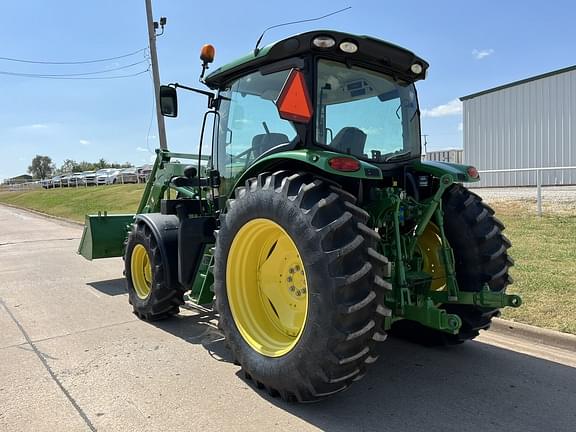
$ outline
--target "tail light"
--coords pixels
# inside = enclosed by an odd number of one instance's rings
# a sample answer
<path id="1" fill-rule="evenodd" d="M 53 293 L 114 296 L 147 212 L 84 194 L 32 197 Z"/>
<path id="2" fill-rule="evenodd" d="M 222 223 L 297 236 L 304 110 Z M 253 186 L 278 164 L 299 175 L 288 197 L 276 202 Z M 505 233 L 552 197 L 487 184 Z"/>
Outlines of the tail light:
<path id="1" fill-rule="evenodd" d="M 328 163 L 330 167 L 338 171 L 347 172 L 354 172 L 360 170 L 360 162 L 354 158 L 344 157 L 334 157 L 329 160 Z"/>

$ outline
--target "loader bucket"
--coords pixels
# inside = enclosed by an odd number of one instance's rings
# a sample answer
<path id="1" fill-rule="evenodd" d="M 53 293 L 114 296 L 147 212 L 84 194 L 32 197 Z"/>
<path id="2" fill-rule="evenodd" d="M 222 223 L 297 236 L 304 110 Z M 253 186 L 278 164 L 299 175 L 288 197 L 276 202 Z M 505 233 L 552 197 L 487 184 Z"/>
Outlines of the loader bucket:
<path id="1" fill-rule="evenodd" d="M 128 226 L 134 221 L 134 215 L 130 214 L 103 215 L 100 214 L 96 215 L 86 215 L 84 229 L 81 241 L 79 246 L 78 253 L 89 260 L 112 257 L 119 257 L 123 255 L 124 249 L 124 243 L 127 236 Z"/>

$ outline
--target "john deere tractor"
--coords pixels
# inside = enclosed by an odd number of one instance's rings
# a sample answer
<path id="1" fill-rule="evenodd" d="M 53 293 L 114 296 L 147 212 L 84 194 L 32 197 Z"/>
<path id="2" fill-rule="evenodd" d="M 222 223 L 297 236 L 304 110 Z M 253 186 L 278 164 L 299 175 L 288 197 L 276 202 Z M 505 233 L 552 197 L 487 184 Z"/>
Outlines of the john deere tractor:
<path id="1" fill-rule="evenodd" d="M 519 307 L 522 299 L 504 292 L 512 281 L 508 271 L 514 263 L 507 253 L 511 245 L 502 232 L 504 227 L 489 206 L 462 184 L 479 181 L 478 170 L 470 166 L 422 160 L 420 119 L 415 82 L 425 78 L 429 63 L 406 49 L 372 37 L 321 30 L 288 37 L 223 66 L 202 79 L 206 90 L 175 84 L 160 87 L 162 114 L 171 118 L 178 114 L 177 88 L 206 95 L 208 103 L 197 153 L 188 155 L 160 149 L 136 215 L 88 215 L 79 253 L 89 259 L 123 256 L 129 299 L 136 315 L 145 320 L 158 320 L 178 313 L 185 301 L 215 308 L 219 315 L 219 326 L 237 363 L 256 386 L 290 401 L 313 401 L 340 392 L 362 378 L 381 350 L 377 347 L 391 329 L 427 343 L 457 344 L 475 338 L 505 306 Z M 204 71 L 213 58 L 214 48 L 205 45 L 201 55 Z"/>

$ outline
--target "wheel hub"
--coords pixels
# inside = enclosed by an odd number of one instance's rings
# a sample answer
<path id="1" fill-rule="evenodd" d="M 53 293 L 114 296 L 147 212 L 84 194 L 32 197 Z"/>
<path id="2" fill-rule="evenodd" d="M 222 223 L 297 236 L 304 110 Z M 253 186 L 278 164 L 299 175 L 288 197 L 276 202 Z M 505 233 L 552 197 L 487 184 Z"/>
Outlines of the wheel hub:
<path id="1" fill-rule="evenodd" d="M 277 357 L 285 354 L 295 347 L 303 331 L 307 313 L 308 301 L 307 281 L 304 266 L 297 248 L 287 232 L 280 225 L 270 220 L 261 218 L 249 221 L 238 231 L 230 248 L 227 265 L 227 293 L 233 317 L 238 329 L 245 341 L 261 354 L 272 357 Z"/>
<path id="2" fill-rule="evenodd" d="M 150 295 L 152 283 L 152 272 L 151 265 L 148 253 L 145 247 L 141 244 L 136 244 L 132 251 L 130 265 L 131 274 L 133 286 L 136 293 L 139 298 L 145 300 Z"/>

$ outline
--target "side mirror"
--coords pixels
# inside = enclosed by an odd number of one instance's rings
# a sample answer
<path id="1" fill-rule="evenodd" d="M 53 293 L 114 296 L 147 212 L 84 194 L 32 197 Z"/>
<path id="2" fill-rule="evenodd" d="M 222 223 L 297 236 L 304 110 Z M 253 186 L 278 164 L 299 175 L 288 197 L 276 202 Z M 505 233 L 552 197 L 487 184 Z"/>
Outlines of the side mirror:
<path id="1" fill-rule="evenodd" d="M 177 117 L 178 111 L 177 96 L 177 92 L 174 87 L 166 86 L 162 85 L 164 86 L 160 86 L 160 102 L 161 112 L 163 116 L 170 117 Z"/>

